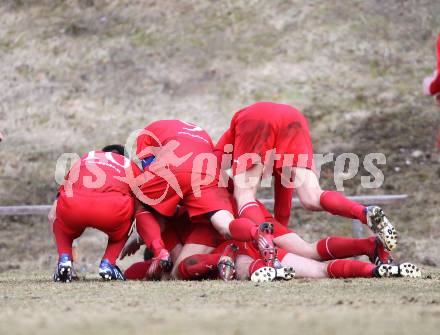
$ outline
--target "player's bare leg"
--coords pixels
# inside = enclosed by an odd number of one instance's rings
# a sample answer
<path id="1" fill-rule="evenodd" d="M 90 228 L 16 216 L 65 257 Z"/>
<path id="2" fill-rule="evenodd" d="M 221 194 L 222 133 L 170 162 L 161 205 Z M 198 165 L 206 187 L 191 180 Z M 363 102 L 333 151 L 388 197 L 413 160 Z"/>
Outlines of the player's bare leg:
<path id="1" fill-rule="evenodd" d="M 333 191 L 323 191 L 319 185 L 319 181 L 315 173 L 309 169 L 301 168 L 293 168 L 296 192 L 302 205 L 307 209 L 313 211 L 327 211 L 334 215 L 342 216 L 359 220 L 370 227 L 371 230 L 379 237 L 386 248 L 390 251 L 396 248 L 397 244 L 397 237 L 395 229 L 380 207 L 376 206 L 366 207 L 350 200 L 340 193 Z"/>
<path id="2" fill-rule="evenodd" d="M 328 278 L 326 267 L 327 269 L 327 263 L 321 262 L 311 259 L 300 256 L 294 254 L 288 253 L 284 257 L 281 261 L 281 265 L 288 267 L 293 267 L 295 270 L 295 274 L 297 278 Z"/>
<path id="3" fill-rule="evenodd" d="M 311 243 L 307 242 L 301 238 L 298 234 L 294 233 L 290 233 L 281 236 L 275 237 L 274 240 L 275 245 L 291 253 L 304 257 L 311 259 L 318 260 L 322 260 L 316 248 L 316 243 Z"/>
<path id="4" fill-rule="evenodd" d="M 250 206 L 256 202 L 256 194 L 264 171 L 263 165 L 259 164 L 256 164 L 248 170 L 242 173 L 235 175 L 233 179 L 234 183 L 234 197 L 240 217 L 246 217 L 258 223 L 264 222 L 264 216 L 258 206 Z"/>
<path id="5" fill-rule="evenodd" d="M 319 261 L 324 261 L 336 259 L 340 259 L 363 255 L 368 256 L 371 262 L 377 265 L 382 264 L 388 264 L 392 262 L 392 258 L 389 252 L 387 251 L 378 237 L 374 237 L 359 239 L 346 237 L 332 236 L 325 238 L 313 243 L 306 242 L 297 234 L 292 232 L 274 238 L 274 242 L 278 247 L 283 249 L 290 253 L 307 258 Z"/>

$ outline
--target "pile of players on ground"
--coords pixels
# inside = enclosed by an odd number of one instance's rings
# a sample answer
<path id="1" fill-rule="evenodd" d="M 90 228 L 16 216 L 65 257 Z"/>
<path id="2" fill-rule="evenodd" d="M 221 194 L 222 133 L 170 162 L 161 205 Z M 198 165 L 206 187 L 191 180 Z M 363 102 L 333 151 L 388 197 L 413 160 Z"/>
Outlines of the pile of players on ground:
<path id="1" fill-rule="evenodd" d="M 323 191 L 320 187 L 313 160 L 313 148 L 306 119 L 299 111 L 288 105 L 260 102 L 242 109 L 234 115 L 229 128 L 215 146 L 207 133 L 196 125 L 179 120 L 162 120 L 151 123 L 136 138 L 136 157 L 126 157 L 123 146 L 113 145 L 87 153 L 73 165 L 60 188 L 50 216 L 59 256 L 54 278 L 56 282 L 69 282 L 73 279 L 72 244 L 88 227 L 100 230 L 108 235 L 108 244 L 99 267 L 99 275 L 106 280 L 150 280 L 181 279 L 186 280 L 215 278 L 259 281 L 288 280 L 296 277 L 319 278 L 391 277 L 421 277 L 421 272 L 415 265 L 408 263 L 394 263 L 389 253 L 397 246 L 396 231 L 380 207 L 374 206 L 367 207 L 346 198 L 343 194 L 333 191 Z M 334 215 L 361 220 L 376 236 L 359 239 L 335 236 L 327 237 L 313 243 L 306 242 L 288 226 L 294 189 L 303 207 L 313 211 L 326 211 Z M 274 216 L 256 198 L 256 192 L 262 180 L 269 177 L 274 178 Z M 123 273 L 116 264 L 116 260 L 134 254 L 144 243 L 150 254 L 144 261 L 133 264 Z M 357 261 L 348 258 L 367 255 L 370 262 Z M 137 232 L 130 236 L 133 221 Z"/>

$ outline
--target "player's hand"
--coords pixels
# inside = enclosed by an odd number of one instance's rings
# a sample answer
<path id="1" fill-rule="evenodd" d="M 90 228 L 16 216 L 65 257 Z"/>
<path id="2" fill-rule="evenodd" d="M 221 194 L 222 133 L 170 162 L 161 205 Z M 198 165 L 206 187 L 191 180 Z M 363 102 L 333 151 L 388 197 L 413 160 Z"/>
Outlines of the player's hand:
<path id="1" fill-rule="evenodd" d="M 121 260 L 127 256 L 130 256 L 136 253 L 139 249 L 143 243 L 142 241 L 137 234 L 133 234 L 127 242 L 121 252 L 120 259 Z"/>
<path id="2" fill-rule="evenodd" d="M 423 94 L 427 96 L 431 95 L 430 88 L 431 85 L 434 80 L 436 79 L 437 75 L 437 71 L 433 71 L 435 72 L 430 76 L 424 78 L 423 83 Z"/>
<path id="3" fill-rule="evenodd" d="M 435 101 L 437 106 L 440 107 L 440 94 L 436 94 L 438 95 L 435 95 Z"/>

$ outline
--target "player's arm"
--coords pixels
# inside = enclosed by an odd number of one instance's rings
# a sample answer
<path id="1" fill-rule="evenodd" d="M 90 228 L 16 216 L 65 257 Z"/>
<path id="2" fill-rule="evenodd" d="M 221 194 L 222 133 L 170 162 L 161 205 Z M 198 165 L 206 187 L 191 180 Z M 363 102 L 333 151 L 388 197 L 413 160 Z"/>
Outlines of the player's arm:
<path id="1" fill-rule="evenodd" d="M 120 258 L 121 260 L 127 256 L 129 256 L 133 255 L 139 250 L 141 246 L 145 244 L 141 237 L 140 236 L 137 232 L 138 231 L 134 231 L 131 235 L 129 239 L 127 241 L 122 251 L 121 250 Z M 133 222 L 135 218 L 137 213 L 141 211 L 144 207 L 143 205 L 140 201 L 136 200 L 135 205 L 135 214 L 133 218 Z"/>
<path id="2" fill-rule="evenodd" d="M 220 165 L 222 161 L 222 156 L 224 152 L 224 149 L 225 145 L 229 144 L 233 144 L 233 140 L 232 138 L 230 129 L 228 129 L 221 137 L 214 148 L 214 153 L 217 158 L 218 165 L 220 166 Z"/>
<path id="3" fill-rule="evenodd" d="M 144 243 L 137 232 L 134 232 L 126 243 L 122 251 L 121 250 L 120 258 L 121 260 L 127 256 L 130 256 L 135 254 L 140 248 Z"/>

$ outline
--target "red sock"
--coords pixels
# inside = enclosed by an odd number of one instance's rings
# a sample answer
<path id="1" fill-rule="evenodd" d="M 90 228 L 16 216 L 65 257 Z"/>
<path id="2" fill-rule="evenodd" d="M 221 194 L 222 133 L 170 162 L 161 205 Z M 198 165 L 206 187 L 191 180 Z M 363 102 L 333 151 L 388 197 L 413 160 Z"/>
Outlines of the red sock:
<path id="1" fill-rule="evenodd" d="M 376 266 L 370 263 L 353 260 L 334 260 L 328 264 L 327 268 L 327 272 L 330 278 L 354 278 L 361 277 L 368 278 L 373 277 L 373 271 Z"/>
<path id="2" fill-rule="evenodd" d="M 132 264 L 124 273 L 124 277 L 128 280 L 143 280 L 147 279 L 147 276 L 148 270 L 151 264 L 151 260 L 146 260 L 148 261 L 139 262 Z"/>
<path id="3" fill-rule="evenodd" d="M 117 241 L 113 241 L 109 236 L 107 247 L 104 254 L 103 259 L 108 259 L 110 263 L 114 265 L 116 262 L 116 260 L 119 256 L 128 238 L 128 234 L 127 236 Z"/>
<path id="4" fill-rule="evenodd" d="M 77 234 L 78 236 L 75 236 L 71 234 L 66 233 L 61 227 L 63 223 L 58 218 L 54 220 L 53 227 L 53 232 L 55 237 L 58 253 L 60 257 L 62 253 L 63 254 L 67 254 L 71 257 L 69 258 L 72 259 L 72 246 L 73 240 L 81 234 Z"/>
<path id="5" fill-rule="evenodd" d="M 368 256 L 373 253 L 375 246 L 375 237 L 360 239 L 341 237 L 336 236 L 332 236 L 318 241 L 316 248 L 318 253 L 324 261 L 328 260 L 346 258 L 363 255 L 367 255 Z"/>
<path id="6" fill-rule="evenodd" d="M 157 256 L 161 250 L 165 248 L 161 235 L 160 225 L 155 217 L 151 212 L 144 210 L 136 214 L 136 227 L 137 231 L 143 240 L 146 246 L 153 252 L 154 256 Z"/>
<path id="7" fill-rule="evenodd" d="M 217 264 L 221 256 L 220 252 L 215 254 L 196 254 L 188 257 L 183 260 L 178 266 L 179 274 L 180 279 L 187 280 L 195 279 L 199 279 L 207 276 L 213 272 L 217 270 Z"/>
<path id="8" fill-rule="evenodd" d="M 356 202 L 352 201 L 347 198 L 342 194 L 338 192 L 332 191 L 324 191 L 320 198 L 320 203 L 323 208 L 327 211 L 334 215 L 337 215 L 349 218 L 356 219 L 360 220 L 362 223 L 367 224 L 367 220 L 364 206 Z"/>
<path id="9" fill-rule="evenodd" d="M 235 240 L 244 242 L 253 240 L 257 236 L 258 227 L 255 222 L 249 219 L 245 218 L 234 219 L 234 220 L 230 222 L 229 226 L 229 230 L 231 234 L 231 238 Z"/>
<path id="10" fill-rule="evenodd" d="M 256 201 L 252 201 L 247 203 L 240 207 L 239 211 L 238 209 L 238 214 L 240 218 L 246 218 L 251 220 L 258 224 L 265 222 L 265 217 L 258 204 Z"/>
<path id="11" fill-rule="evenodd" d="M 250 278 L 254 272 L 263 267 L 266 266 L 265 262 L 261 259 L 255 259 L 250 265 L 248 270 L 249 276 Z"/>

